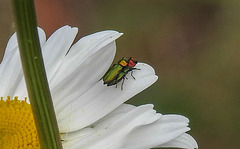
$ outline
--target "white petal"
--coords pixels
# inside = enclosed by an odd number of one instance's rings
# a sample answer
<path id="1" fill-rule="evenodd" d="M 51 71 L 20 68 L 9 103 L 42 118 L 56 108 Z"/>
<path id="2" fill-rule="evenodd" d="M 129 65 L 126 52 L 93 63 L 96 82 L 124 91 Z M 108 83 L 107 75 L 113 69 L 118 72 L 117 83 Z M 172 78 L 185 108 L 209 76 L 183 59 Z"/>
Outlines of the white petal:
<path id="1" fill-rule="evenodd" d="M 61 132 L 69 131 L 73 131 L 87 126 L 88 125 L 93 123 L 103 117 L 123 103 L 138 93 L 145 89 L 151 85 L 157 80 L 157 76 L 156 76 L 154 71 L 151 66 L 141 63 L 136 67 L 141 70 L 135 70 L 133 74 L 136 80 L 131 77 L 130 74 L 127 75 L 128 79 L 124 83 L 123 90 L 121 90 L 121 82 L 118 88 L 115 88 L 115 86 L 108 87 L 103 84 L 102 80 L 96 84 L 86 92 L 78 97 L 77 95 L 71 95 L 73 96 L 68 98 L 72 98 L 77 99 L 71 103 L 67 104 L 62 104 L 66 106 L 62 110 L 58 112 L 57 119 L 58 119 L 59 127 Z"/>
<path id="2" fill-rule="evenodd" d="M 152 109 L 154 105 L 142 105 L 144 106 L 122 108 L 122 105 L 119 111 L 118 110 L 119 108 L 105 118 L 95 124 L 91 128 L 92 130 L 90 131 L 90 127 L 77 132 L 70 133 L 62 138 L 68 139 L 62 144 L 67 148 L 84 148 L 93 149 L 98 148 L 113 149 L 119 149 L 125 146 L 127 140 L 126 136 L 133 130 L 138 127 L 152 123 L 159 119 L 161 115 L 156 113 L 156 111 Z M 120 111 L 126 111 L 122 114 Z"/>
<path id="3" fill-rule="evenodd" d="M 11 55 L 11 52 L 16 50 L 17 47 L 18 49 L 17 35 L 15 32 L 10 38 L 7 44 L 4 55 L 3 60 L 4 62 L 4 58 L 5 58 L 10 55 Z M 38 28 L 39 39 L 40 41 L 40 45 L 43 45 L 44 44 L 46 40 L 46 36 L 44 31 L 40 28 Z"/>
<path id="4" fill-rule="evenodd" d="M 14 33 L 10 39 L 7 45 L 3 60 L 0 66 L 0 75 L 1 79 L 0 86 L 0 93 L 1 97 L 11 96 L 15 96 L 14 92 L 19 84 L 23 84 L 21 83 L 20 83 L 22 78 L 23 78 L 22 66 L 21 64 L 18 46 L 16 33 Z M 40 43 L 40 45 L 43 45 L 45 43 L 46 37 L 44 32 L 42 29 L 38 28 L 39 37 Z M 21 89 L 23 92 L 26 87 L 25 87 Z"/>
<path id="5" fill-rule="evenodd" d="M 1 76 L 0 87 L 0 93 L 1 97 L 7 98 L 5 97 L 8 96 L 12 96 L 15 89 L 22 76 L 21 65 L 19 54 L 19 51 L 15 50 L 12 50 L 12 51 L 8 53 L 12 55 L 10 56 L 9 54 L 9 57 L 4 59 L 4 60 L 1 65 L 1 71 L 2 69 L 0 76 Z"/>
<path id="6" fill-rule="evenodd" d="M 191 149 L 195 149 L 198 148 L 198 144 L 197 143 L 193 137 L 186 133 L 185 133 L 181 135 L 175 139 L 171 141 L 161 145 L 160 145 L 155 148 L 160 147 L 164 147 L 179 148 Z"/>
<path id="7" fill-rule="evenodd" d="M 128 135 L 127 142 L 127 143 L 124 148 L 125 149 L 143 149 L 152 148 L 171 141 L 175 139 L 191 129 L 187 127 L 188 125 L 188 119 L 182 116 L 178 115 L 163 115 L 159 120 L 151 124 L 139 127 L 132 131 L 130 135 Z"/>
<path id="8" fill-rule="evenodd" d="M 51 80 L 50 85 L 52 89 L 52 95 L 54 99 L 54 103 L 56 107 L 56 112 L 67 104 L 72 102 L 76 98 L 72 98 L 66 97 L 73 94 L 77 92 L 78 95 L 84 93 L 88 89 L 98 82 L 103 75 L 110 66 L 115 54 L 116 50 L 115 39 L 122 35 L 118 32 L 112 31 L 104 31 L 85 37 L 78 42 L 72 47 L 67 55 L 64 60 L 60 68 L 54 77 L 55 79 Z M 87 48 L 86 50 L 84 46 L 87 44 L 93 45 Z"/>
<path id="9" fill-rule="evenodd" d="M 61 63 L 66 53 L 69 49 L 77 33 L 77 28 L 72 28 L 68 26 L 64 26 L 53 33 L 49 39 L 45 42 L 41 44 L 41 47 L 43 55 L 44 63 L 48 79 L 49 78 L 51 78 Z M 25 81 L 24 77 L 22 77 L 20 82 L 14 94 L 16 96 L 20 96 L 18 97 L 22 98 L 27 96 L 27 93 Z M 45 33 L 39 28 L 44 34 L 45 37 Z M 39 36 L 41 38 L 42 34 L 41 36 L 42 32 Z"/>
<path id="10" fill-rule="evenodd" d="M 47 74 L 48 80 L 52 80 L 51 79 L 61 63 L 66 54 L 73 42 L 78 31 L 78 30 L 76 27 L 72 28 L 69 26 L 64 26 L 53 33 L 49 38 L 42 48 L 43 54 L 44 63 Z"/>
<path id="11" fill-rule="evenodd" d="M 56 80 L 63 80 L 67 77 L 79 67 L 84 61 L 89 59 L 92 55 L 96 54 L 98 51 L 103 50 L 104 50 L 104 48 L 113 42 L 122 35 L 122 34 L 115 31 L 102 31 L 82 38 L 76 43 L 72 46 L 65 58 L 63 63 L 61 67 L 58 71 L 58 74 L 56 74 L 55 79 Z M 113 52 L 115 55 L 115 49 L 114 50 L 110 52 Z M 93 65 L 95 63 L 93 59 L 92 62 Z M 53 82 L 53 87 L 55 87 L 55 85 Z M 60 81 L 56 81 L 57 83 Z M 109 57 L 110 59 L 112 58 L 110 57 Z M 50 80 L 53 81 L 55 81 L 54 80 Z"/>

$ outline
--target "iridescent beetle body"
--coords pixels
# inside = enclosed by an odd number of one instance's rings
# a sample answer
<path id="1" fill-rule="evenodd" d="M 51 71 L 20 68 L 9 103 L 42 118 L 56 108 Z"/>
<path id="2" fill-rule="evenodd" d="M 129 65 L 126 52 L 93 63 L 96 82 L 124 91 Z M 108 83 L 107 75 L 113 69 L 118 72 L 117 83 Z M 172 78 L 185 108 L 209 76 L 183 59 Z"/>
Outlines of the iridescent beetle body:
<path id="1" fill-rule="evenodd" d="M 116 84 L 122 80 L 123 80 L 122 86 L 121 89 L 123 88 L 123 85 L 125 77 L 129 72 L 131 72 L 131 76 L 135 79 L 132 75 L 132 70 L 136 69 L 137 70 L 139 69 L 133 67 L 137 64 L 137 61 L 131 57 L 129 58 L 124 57 L 116 64 L 115 64 L 111 67 L 109 69 L 102 78 L 104 82 L 104 84 L 107 84 L 107 86 L 118 85 Z"/>

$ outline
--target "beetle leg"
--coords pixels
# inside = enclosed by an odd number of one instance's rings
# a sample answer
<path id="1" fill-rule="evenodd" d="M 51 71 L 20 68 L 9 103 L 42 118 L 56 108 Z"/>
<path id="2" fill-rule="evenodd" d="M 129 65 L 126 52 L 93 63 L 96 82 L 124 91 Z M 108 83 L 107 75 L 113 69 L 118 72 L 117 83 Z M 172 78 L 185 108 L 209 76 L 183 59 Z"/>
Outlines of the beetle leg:
<path id="1" fill-rule="evenodd" d="M 133 71 L 131 71 L 131 75 L 135 81 L 135 77 L 133 75 Z"/>
<path id="2" fill-rule="evenodd" d="M 133 71 L 131 71 L 131 75 L 135 81 L 135 77 L 133 75 Z M 132 70 L 141 70 L 137 68 L 136 68 L 132 68 Z"/>
<path id="3" fill-rule="evenodd" d="M 123 86 L 125 78 L 124 76 L 123 79 L 121 86 L 121 90 L 123 90 Z"/>

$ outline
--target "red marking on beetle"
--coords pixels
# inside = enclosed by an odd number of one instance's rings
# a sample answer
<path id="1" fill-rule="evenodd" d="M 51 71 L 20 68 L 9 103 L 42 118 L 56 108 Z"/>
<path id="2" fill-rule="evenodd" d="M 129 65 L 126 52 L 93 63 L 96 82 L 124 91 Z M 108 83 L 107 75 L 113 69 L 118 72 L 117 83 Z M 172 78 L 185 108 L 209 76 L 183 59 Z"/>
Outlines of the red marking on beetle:
<path id="1" fill-rule="evenodd" d="M 131 58 L 128 63 L 129 68 L 130 67 L 134 67 L 136 65 L 136 61 L 135 63 Z"/>

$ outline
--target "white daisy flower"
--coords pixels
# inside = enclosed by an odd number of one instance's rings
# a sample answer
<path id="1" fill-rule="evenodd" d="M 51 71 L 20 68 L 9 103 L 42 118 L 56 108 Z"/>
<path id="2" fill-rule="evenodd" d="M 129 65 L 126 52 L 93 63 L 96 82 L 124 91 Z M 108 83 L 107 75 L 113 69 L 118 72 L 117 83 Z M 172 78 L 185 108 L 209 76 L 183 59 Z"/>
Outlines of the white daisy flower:
<path id="1" fill-rule="evenodd" d="M 123 103 L 151 85 L 157 80 L 154 69 L 146 63 L 139 63 L 134 67 L 141 70 L 133 70 L 134 79 L 129 75 L 123 85 L 123 91 L 120 84 L 118 87 L 104 85 L 101 78 L 110 66 L 114 58 L 116 50 L 115 40 L 123 34 L 113 31 L 103 31 L 84 37 L 74 44 L 73 43 L 78 30 L 69 26 L 65 26 L 57 30 L 47 41 L 44 31 L 39 28 L 38 31 L 46 70 L 59 128 L 64 149 L 77 149 L 81 148 L 88 149 L 97 149 L 101 148 L 108 149 L 145 149 L 161 147 L 172 147 L 193 149 L 198 147 L 196 141 L 189 135 L 185 133 L 191 129 L 188 127 L 189 119 L 180 115 L 163 115 L 153 110 L 153 105 L 149 104 L 136 107 L 128 104 Z M 31 111 L 27 110 L 30 106 L 27 102 L 17 100 L 28 97 L 19 54 L 16 33 L 10 39 L 7 45 L 4 57 L 0 66 L 0 97 L 2 97 L 0 104 L 0 148 L 9 147 L 16 148 L 39 147 Z M 25 115 L 20 116 L 20 113 L 25 110 Z M 10 97 L 19 97 L 14 100 L 10 100 Z"/>

